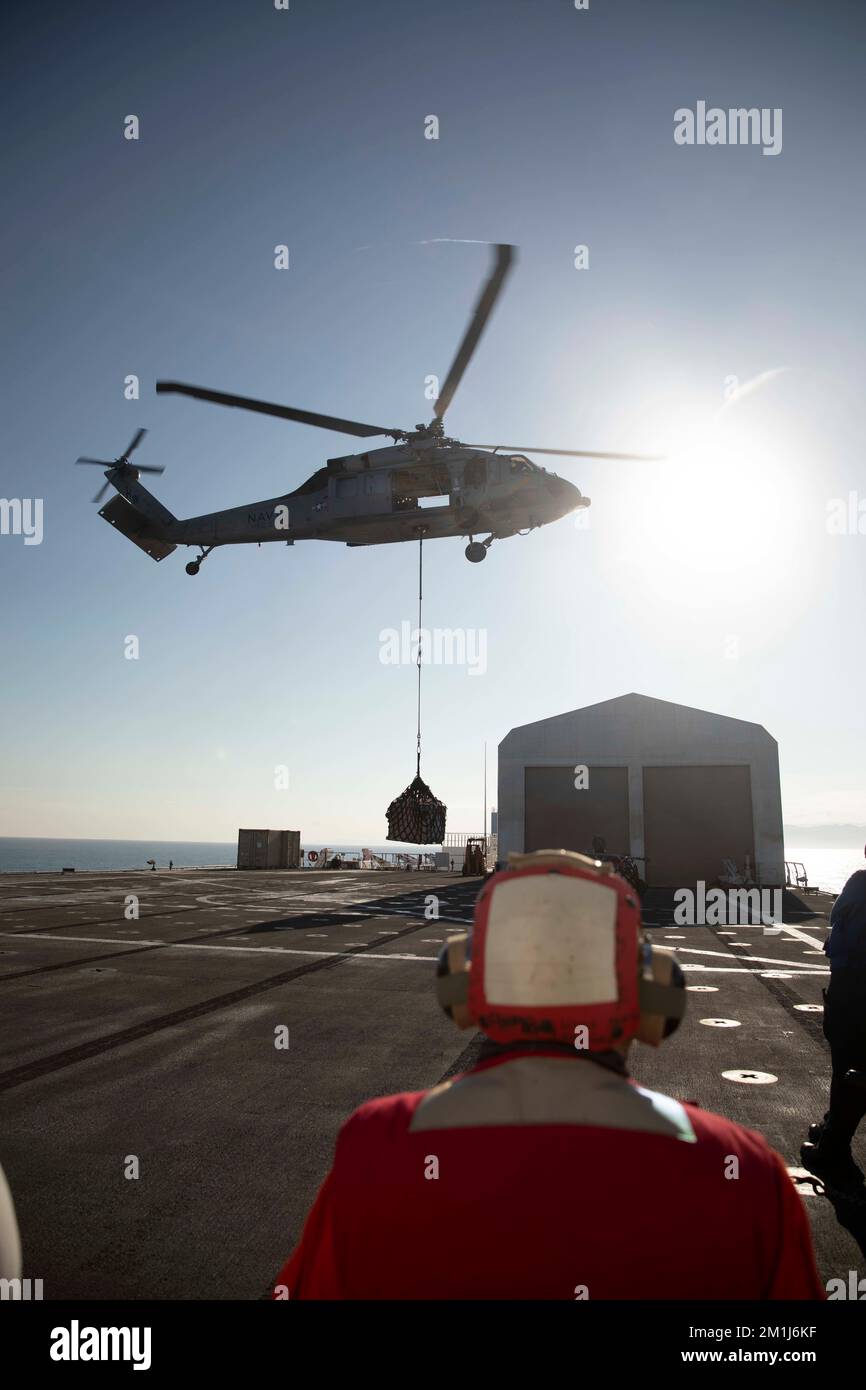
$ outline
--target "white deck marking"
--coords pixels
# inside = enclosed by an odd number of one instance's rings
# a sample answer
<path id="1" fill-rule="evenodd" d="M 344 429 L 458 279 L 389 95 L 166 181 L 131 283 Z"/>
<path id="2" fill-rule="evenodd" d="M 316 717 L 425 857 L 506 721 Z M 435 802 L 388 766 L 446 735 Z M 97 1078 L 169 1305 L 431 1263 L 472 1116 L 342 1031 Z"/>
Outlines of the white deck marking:
<path id="1" fill-rule="evenodd" d="M 406 920 L 408 924 L 425 920 L 422 901 L 409 906 L 352 899 L 339 899 L 332 894 L 320 894 L 327 907 L 318 909 L 309 905 L 311 895 L 304 893 L 261 893 L 254 903 L 226 903 L 225 899 L 218 899 L 211 895 L 196 897 L 196 903 L 217 909 L 260 913 L 263 917 L 279 915 L 281 919 L 299 917 L 320 911 L 328 911 L 337 908 L 366 919 L 384 916 L 397 916 Z M 458 918 L 440 912 L 436 920 L 466 926 L 471 924 L 471 917 Z M 463 905 L 455 903 L 455 910 L 461 910 Z M 471 910 L 471 903 L 462 910 Z M 160 916 L 158 908 L 152 915 Z"/>
<path id="2" fill-rule="evenodd" d="M 137 946 L 157 946 L 169 950 L 202 951 L 251 954 L 260 953 L 271 953 L 320 958 L 343 958 L 350 959 L 418 961 L 435 962 L 438 956 L 364 951 L 321 951 L 283 947 L 258 946 L 248 947 L 198 943 L 180 943 L 157 940 L 140 940 L 133 944 Z M 114 938 L 100 938 L 73 936 L 56 936 L 45 933 L 0 933 L 0 939 L 12 936 L 19 938 L 62 942 L 69 941 L 111 945 L 129 944 Z"/>
<path id="3" fill-rule="evenodd" d="M 725 1071 L 721 1074 L 723 1078 L 743 1084 L 771 1084 L 778 1081 L 778 1077 L 773 1074 L 764 1072 L 740 1069 Z"/>
<path id="4" fill-rule="evenodd" d="M 162 947 L 167 950 L 181 950 L 247 953 L 274 953 L 309 957 L 417 961 L 433 962 L 438 958 L 434 955 L 425 955 L 363 951 L 327 951 L 271 946 L 248 947 L 213 944 L 172 942 L 156 939 L 139 939 L 133 945 Z M 132 944 L 117 938 L 100 938 L 50 934 L 42 932 L 0 933 L 0 939 L 31 939 L 36 941 L 79 942 L 116 946 Z M 746 966 L 728 967 L 698 963 L 683 962 L 683 970 L 705 973 L 733 973 L 762 975 L 768 972 Z M 797 969 L 790 977 L 827 976 L 830 970 L 796 964 Z M 728 954 L 706 951 L 692 952 L 700 954 L 722 956 Z"/>
<path id="5" fill-rule="evenodd" d="M 782 940 L 794 940 L 804 943 L 810 947 L 817 948 L 821 948 L 822 944 L 821 940 L 809 935 L 806 931 L 787 924 L 782 924 L 782 928 L 786 935 Z"/>
<path id="6" fill-rule="evenodd" d="M 19 932 L 15 933 L 0 933 L 0 938 L 7 939 L 14 938 L 40 940 L 84 942 L 113 945 L 159 946 L 168 944 L 162 940 L 152 939 L 141 939 L 133 943 L 125 942 L 116 937 L 110 938 L 100 938 L 63 935 L 63 936 L 39 932 Z"/>
<path id="7" fill-rule="evenodd" d="M 829 974 L 829 970 L 806 968 L 801 968 L 794 972 L 769 971 L 742 966 L 738 967 L 724 967 L 699 963 L 681 962 L 682 969 L 689 972 L 737 974 L 747 974 L 765 978 L 804 978 L 808 976 L 818 976 L 825 979 Z"/>
<path id="8" fill-rule="evenodd" d="M 787 1171 L 801 1196 L 816 1196 L 823 1193 L 823 1184 L 820 1179 L 802 1167 L 787 1166 Z"/>
<path id="9" fill-rule="evenodd" d="M 749 956 L 748 961 L 765 963 L 786 968 L 795 967 L 797 972 L 811 969 L 811 967 L 798 961 L 758 956 Z M 686 953 L 692 955 L 712 956 L 723 959 L 726 957 L 730 958 L 728 952 L 716 951 L 700 948 L 680 947 L 676 949 L 678 956 Z"/>

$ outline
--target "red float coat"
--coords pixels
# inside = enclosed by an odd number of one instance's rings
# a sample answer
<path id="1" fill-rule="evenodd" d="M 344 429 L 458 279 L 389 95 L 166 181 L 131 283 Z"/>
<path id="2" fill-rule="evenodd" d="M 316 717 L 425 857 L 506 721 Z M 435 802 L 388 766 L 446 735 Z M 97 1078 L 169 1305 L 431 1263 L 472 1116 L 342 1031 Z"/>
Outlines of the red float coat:
<path id="1" fill-rule="evenodd" d="M 403 1094 L 370 1101 L 358 1108 L 340 1130 L 332 1169 L 319 1192 L 298 1245 L 276 1282 L 275 1297 L 310 1299 L 821 1299 L 826 1296 L 816 1269 L 808 1219 L 782 1160 L 759 1134 L 700 1108 L 645 1090 L 621 1073 L 560 1049 L 529 1050 L 517 1046 L 426 1092 Z"/>

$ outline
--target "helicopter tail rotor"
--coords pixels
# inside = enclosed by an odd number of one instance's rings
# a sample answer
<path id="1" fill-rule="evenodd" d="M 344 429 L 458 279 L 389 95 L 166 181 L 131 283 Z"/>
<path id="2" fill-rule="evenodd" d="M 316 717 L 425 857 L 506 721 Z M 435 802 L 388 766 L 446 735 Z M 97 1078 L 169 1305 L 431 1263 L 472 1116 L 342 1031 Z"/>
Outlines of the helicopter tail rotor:
<path id="1" fill-rule="evenodd" d="M 161 466 L 132 464 L 130 457 L 144 438 L 146 431 L 143 427 L 137 431 L 126 450 L 115 460 L 103 460 L 81 455 L 74 463 L 102 467 L 106 472 L 106 482 L 91 501 L 98 504 L 111 486 L 116 489 L 115 495 L 100 509 L 99 515 L 134 544 L 156 561 L 160 561 L 175 550 L 177 544 L 171 537 L 177 520 L 167 508 L 138 482 L 140 473 L 161 474 L 166 470 Z"/>
<path id="2" fill-rule="evenodd" d="M 76 465 L 89 465 L 101 467 L 106 470 L 131 470 L 137 475 L 142 473 L 161 474 L 166 470 L 160 466 L 131 465 L 130 456 L 137 448 L 148 431 L 144 428 L 140 428 L 136 433 L 125 451 L 116 460 L 103 460 L 81 455 L 75 461 Z M 112 483 L 112 479 L 108 479 L 91 501 L 98 504 Z"/>

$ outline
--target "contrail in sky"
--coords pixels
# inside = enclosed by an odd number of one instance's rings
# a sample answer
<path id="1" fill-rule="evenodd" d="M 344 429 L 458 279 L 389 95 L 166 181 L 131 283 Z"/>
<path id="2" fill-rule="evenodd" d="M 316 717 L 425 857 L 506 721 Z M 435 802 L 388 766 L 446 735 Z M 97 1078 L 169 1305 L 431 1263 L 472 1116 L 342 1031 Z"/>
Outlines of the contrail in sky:
<path id="1" fill-rule="evenodd" d="M 718 419 L 728 408 L 760 389 L 770 381 L 789 371 L 789 367 L 783 366 L 762 372 L 741 385 L 737 386 L 726 398 L 716 418 Z"/>

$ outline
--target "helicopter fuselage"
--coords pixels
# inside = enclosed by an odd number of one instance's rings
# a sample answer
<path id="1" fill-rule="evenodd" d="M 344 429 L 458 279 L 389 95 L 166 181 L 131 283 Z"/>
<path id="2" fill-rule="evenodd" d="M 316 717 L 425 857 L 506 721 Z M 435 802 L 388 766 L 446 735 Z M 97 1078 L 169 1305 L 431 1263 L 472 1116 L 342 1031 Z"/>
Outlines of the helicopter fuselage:
<path id="1" fill-rule="evenodd" d="M 531 463 L 522 455 L 493 453 L 437 441 L 419 441 L 332 459 L 295 491 L 242 506 L 185 519 L 159 518 L 159 539 L 173 545 L 197 545 L 207 548 L 228 544 L 328 540 L 359 546 L 426 538 L 488 534 L 499 539 L 549 523 L 590 502 L 573 484 Z M 136 478 L 117 477 L 114 484 L 133 506 L 142 507 L 144 491 Z"/>

